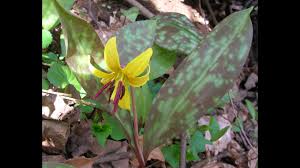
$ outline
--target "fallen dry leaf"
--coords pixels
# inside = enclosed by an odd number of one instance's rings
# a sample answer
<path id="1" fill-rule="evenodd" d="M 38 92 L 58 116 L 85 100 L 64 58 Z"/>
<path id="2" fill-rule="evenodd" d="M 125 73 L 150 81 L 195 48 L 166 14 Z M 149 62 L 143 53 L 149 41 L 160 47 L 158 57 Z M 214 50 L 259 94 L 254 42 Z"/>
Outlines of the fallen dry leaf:
<path id="1" fill-rule="evenodd" d="M 248 164 L 249 168 L 256 168 L 258 157 L 257 152 L 258 152 L 256 148 L 251 148 L 249 151 L 247 157 L 248 155 Z"/>
<path id="2" fill-rule="evenodd" d="M 162 12 L 174 12 L 179 13 L 184 15 L 192 21 L 194 22 L 198 22 L 204 25 L 209 23 L 208 22 L 208 21 L 201 16 L 196 10 L 189 6 L 185 4 L 180 0 L 149 0 L 153 7 L 154 6 L 157 11 Z"/>
<path id="3" fill-rule="evenodd" d="M 42 114 L 43 118 L 47 119 L 51 119 L 63 121 L 68 121 L 69 123 L 80 120 L 79 119 L 79 111 L 74 109 L 75 108 L 71 106 L 67 103 L 65 101 L 61 96 L 53 94 L 43 94 L 42 101 Z"/>
<path id="4" fill-rule="evenodd" d="M 236 168 L 234 166 L 229 164 L 218 162 L 212 162 L 210 163 L 209 163 L 206 165 L 200 168 Z M 196 168 L 198 167 L 193 167 Z"/>
<path id="5" fill-rule="evenodd" d="M 62 155 L 51 155 L 43 154 L 42 157 L 42 161 L 45 162 L 56 162 L 61 163 L 65 161 L 66 160 L 64 156 Z"/>
<path id="6" fill-rule="evenodd" d="M 258 77 L 255 73 L 251 73 L 248 78 L 245 84 L 244 85 L 247 90 L 249 90 L 255 87 L 257 82 L 258 82 Z"/>
<path id="7" fill-rule="evenodd" d="M 71 165 L 77 168 L 92 168 L 92 166 L 94 162 L 95 159 L 88 158 L 82 157 L 75 157 L 77 158 L 73 158 L 65 161 L 64 163 L 67 164 Z"/>
<path id="8" fill-rule="evenodd" d="M 165 159 L 162 152 L 161 152 L 160 148 L 155 148 L 154 151 L 153 149 L 149 155 L 147 160 L 151 160 L 151 159 L 155 160 L 159 160 L 160 161 L 165 162 Z"/>
<path id="9" fill-rule="evenodd" d="M 206 150 L 214 154 L 215 156 L 226 149 L 228 144 L 232 141 L 233 133 L 230 128 L 229 128 L 225 134 L 219 139 L 217 141 L 213 142 L 213 145 L 206 144 Z M 220 116 L 217 116 L 216 119 L 220 127 L 220 129 L 224 128 L 228 126 L 231 126 L 230 122 Z M 209 123 L 210 117 L 208 116 L 202 116 L 198 121 L 199 126 L 204 125 L 208 125 Z M 205 138 L 210 140 L 211 136 L 208 130 L 205 133 Z"/>
<path id="10" fill-rule="evenodd" d="M 69 124 L 65 122 L 61 121 L 49 120 L 43 120 L 42 123 L 42 135 L 43 139 L 42 146 L 43 150 L 48 153 L 58 154 L 59 153 L 65 149 L 65 145 L 69 136 L 70 133 L 69 128 Z"/>
<path id="11" fill-rule="evenodd" d="M 232 140 L 228 145 L 227 150 L 230 156 L 234 161 L 234 163 L 238 166 L 236 167 L 242 168 L 247 167 L 247 162 L 248 160 L 244 150 L 235 140 Z"/>

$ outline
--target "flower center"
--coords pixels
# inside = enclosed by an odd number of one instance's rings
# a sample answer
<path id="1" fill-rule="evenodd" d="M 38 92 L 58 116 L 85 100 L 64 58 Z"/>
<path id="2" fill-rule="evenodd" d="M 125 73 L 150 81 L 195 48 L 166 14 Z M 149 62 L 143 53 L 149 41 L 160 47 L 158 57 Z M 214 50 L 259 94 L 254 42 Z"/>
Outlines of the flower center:
<path id="1" fill-rule="evenodd" d="M 94 97 L 95 100 L 105 89 L 109 94 L 108 104 L 110 101 L 110 97 L 111 99 L 112 94 L 116 88 L 116 94 L 113 101 L 114 106 L 112 112 L 112 114 L 115 114 L 117 112 L 118 106 L 119 101 L 122 99 L 125 93 L 125 85 L 123 83 L 124 79 L 124 75 L 122 72 L 118 72 L 115 77 L 110 81 L 101 87 L 101 88 L 96 94 Z M 115 88 L 115 83 L 118 86 L 116 87 Z M 117 83 L 114 81 L 118 81 Z"/>

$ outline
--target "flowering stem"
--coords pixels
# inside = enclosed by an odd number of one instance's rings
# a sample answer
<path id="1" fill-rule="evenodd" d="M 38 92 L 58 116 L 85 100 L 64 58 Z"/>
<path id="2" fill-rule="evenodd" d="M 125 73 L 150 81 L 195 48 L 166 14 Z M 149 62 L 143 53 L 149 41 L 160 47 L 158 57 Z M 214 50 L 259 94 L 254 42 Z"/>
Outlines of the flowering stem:
<path id="1" fill-rule="evenodd" d="M 130 88 L 131 93 L 132 103 L 132 110 L 134 117 L 133 126 L 134 124 L 134 144 L 136 149 L 135 150 L 135 151 L 138 161 L 140 165 L 139 167 L 144 167 L 145 165 L 145 163 L 143 155 L 140 147 L 138 141 L 139 136 L 138 131 L 138 119 L 137 114 L 135 108 L 135 103 L 133 87 Z"/>

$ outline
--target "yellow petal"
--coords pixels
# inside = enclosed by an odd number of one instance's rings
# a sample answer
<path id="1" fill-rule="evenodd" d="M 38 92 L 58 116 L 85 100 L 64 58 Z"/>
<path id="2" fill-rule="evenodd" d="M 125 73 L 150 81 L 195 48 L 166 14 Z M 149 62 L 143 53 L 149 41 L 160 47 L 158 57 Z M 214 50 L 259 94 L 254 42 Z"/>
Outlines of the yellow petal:
<path id="1" fill-rule="evenodd" d="M 153 52 L 152 48 L 148 48 L 148 49 L 135 58 L 127 64 L 123 71 L 128 77 L 135 77 L 143 73 L 149 64 L 149 62 Z"/>
<path id="2" fill-rule="evenodd" d="M 129 87 L 128 84 L 125 84 L 125 92 L 124 96 L 120 100 L 118 104 L 120 107 L 120 108 L 129 110 L 130 112 L 130 95 L 128 87 Z"/>
<path id="3" fill-rule="evenodd" d="M 149 80 L 150 66 L 147 67 L 149 67 L 148 70 L 147 74 L 144 75 L 139 77 L 128 77 L 127 79 L 130 85 L 134 87 L 139 87 L 145 84 L 147 84 L 145 83 Z"/>
<path id="4" fill-rule="evenodd" d="M 112 78 L 114 75 L 114 73 L 107 73 L 97 69 L 91 64 L 89 64 L 89 70 L 96 76 L 100 78 L 106 78 L 104 79 L 108 78 Z"/>
<path id="5" fill-rule="evenodd" d="M 111 71 L 117 72 L 121 69 L 120 66 L 119 57 L 117 49 L 116 37 L 115 36 L 111 38 L 110 38 L 106 44 L 105 46 L 104 53 L 104 58 L 106 63 L 108 67 Z"/>

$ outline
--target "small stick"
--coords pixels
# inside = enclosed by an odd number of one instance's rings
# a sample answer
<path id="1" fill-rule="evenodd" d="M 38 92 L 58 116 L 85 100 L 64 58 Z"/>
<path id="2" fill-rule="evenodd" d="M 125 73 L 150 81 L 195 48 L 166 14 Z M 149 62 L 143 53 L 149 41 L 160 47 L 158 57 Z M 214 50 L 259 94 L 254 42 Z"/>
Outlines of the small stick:
<path id="1" fill-rule="evenodd" d="M 204 0 L 204 2 L 209 12 L 212 16 L 212 20 L 214 24 L 215 27 L 218 23 L 218 21 L 217 21 L 213 11 L 210 5 L 208 0 Z"/>
<path id="2" fill-rule="evenodd" d="M 132 102 L 132 110 L 134 117 L 133 126 L 134 124 L 134 145 L 135 143 L 136 152 L 135 152 L 140 165 L 138 166 L 140 167 L 144 167 L 145 165 L 145 163 L 143 155 L 141 149 L 139 145 L 138 138 L 139 137 L 138 130 L 138 118 L 137 113 L 135 109 L 135 101 L 133 87 L 130 88 L 132 101 L 131 104 Z"/>
<path id="3" fill-rule="evenodd" d="M 247 144 L 251 147 L 256 154 L 258 154 L 255 149 L 253 145 L 251 143 L 244 130 L 243 127 L 240 127 L 242 133 L 240 135 L 243 141 L 247 147 Z M 229 94 L 230 101 L 233 109 L 235 111 L 235 115 L 236 119 L 238 117 L 237 114 L 238 114 L 237 110 L 236 110 L 231 97 L 231 94 Z M 245 139 L 242 138 L 243 136 Z M 244 142 L 246 141 L 247 143 Z"/>
<path id="4" fill-rule="evenodd" d="M 187 136 L 185 130 L 180 136 L 181 140 L 180 149 L 181 149 L 180 154 L 180 168 L 186 168 L 186 150 Z"/>
<path id="5" fill-rule="evenodd" d="M 140 9 L 141 13 L 148 18 L 150 18 L 154 16 L 155 15 L 151 12 L 141 4 L 135 0 L 126 0 L 127 2 L 136 7 Z"/>

